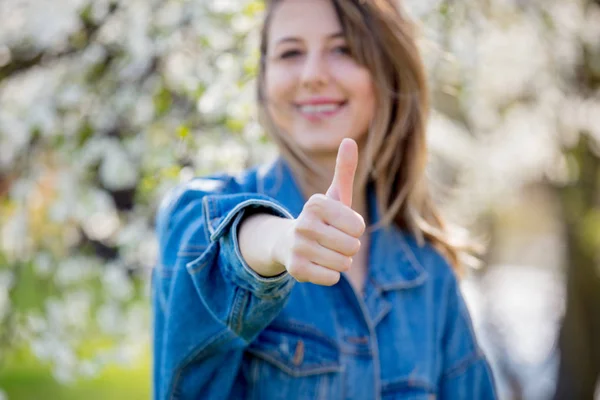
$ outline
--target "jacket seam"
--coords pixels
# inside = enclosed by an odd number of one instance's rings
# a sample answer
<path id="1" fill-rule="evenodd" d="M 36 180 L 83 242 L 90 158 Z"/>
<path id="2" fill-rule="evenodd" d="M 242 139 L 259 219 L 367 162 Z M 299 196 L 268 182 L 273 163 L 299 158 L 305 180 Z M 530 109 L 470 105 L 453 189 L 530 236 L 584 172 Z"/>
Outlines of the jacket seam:
<path id="1" fill-rule="evenodd" d="M 411 375 L 390 381 L 382 382 L 382 393 L 386 394 L 392 392 L 392 393 L 401 388 L 407 387 L 414 389 L 420 389 L 425 391 L 428 393 L 434 393 L 435 389 L 433 385 L 427 380 L 423 378 L 419 377 L 414 377 Z"/>
<path id="2" fill-rule="evenodd" d="M 190 274 L 190 275 L 194 275 L 199 272 L 206 267 L 209 263 L 213 261 L 211 257 L 206 257 L 207 253 L 212 250 L 210 245 L 205 251 L 196 258 L 190 262 L 186 263 L 186 268 Z M 201 262 L 197 262 L 204 256 L 206 256 L 205 259 Z"/>
<path id="3" fill-rule="evenodd" d="M 248 299 L 248 292 L 242 288 L 238 287 L 237 286 L 231 313 L 228 318 L 229 322 L 228 324 L 234 333 L 240 335 L 241 330 L 243 323 L 243 312 L 246 307 Z"/>
<path id="4" fill-rule="evenodd" d="M 289 318 L 283 323 L 274 322 L 270 325 L 270 329 L 282 333 L 286 333 L 294 335 L 306 335 L 310 338 L 315 340 L 339 352 L 341 351 L 340 347 L 336 341 L 322 333 L 320 330 L 311 326 L 290 318 Z"/>
<path id="5" fill-rule="evenodd" d="M 317 374 L 339 372 L 342 370 L 342 365 L 339 360 L 331 361 L 324 363 L 319 363 L 305 364 L 301 367 L 291 366 L 285 360 L 283 361 L 279 358 L 274 356 L 267 351 L 260 350 L 255 348 L 249 348 L 248 352 L 270 363 L 292 377 L 302 377 Z"/>
<path id="6" fill-rule="evenodd" d="M 453 366 L 448 369 L 444 372 L 443 371 L 442 377 L 446 379 L 451 378 L 458 375 L 466 370 L 472 365 L 482 359 L 482 355 L 479 351 L 475 351 L 466 356 L 460 360 Z"/>

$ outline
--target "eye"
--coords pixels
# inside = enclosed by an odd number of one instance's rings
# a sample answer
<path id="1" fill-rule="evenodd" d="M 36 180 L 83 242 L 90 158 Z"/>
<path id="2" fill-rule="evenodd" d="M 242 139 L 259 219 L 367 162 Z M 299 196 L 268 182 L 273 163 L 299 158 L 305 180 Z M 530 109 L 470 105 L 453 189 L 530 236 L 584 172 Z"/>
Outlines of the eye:
<path id="1" fill-rule="evenodd" d="M 333 52 L 337 54 L 347 55 L 351 55 L 351 52 L 349 46 L 345 45 L 341 45 L 333 48 Z"/>
<path id="2" fill-rule="evenodd" d="M 298 50 L 295 49 L 291 50 L 287 50 L 280 54 L 279 58 L 283 59 L 287 59 L 295 57 L 301 55 L 301 52 Z"/>

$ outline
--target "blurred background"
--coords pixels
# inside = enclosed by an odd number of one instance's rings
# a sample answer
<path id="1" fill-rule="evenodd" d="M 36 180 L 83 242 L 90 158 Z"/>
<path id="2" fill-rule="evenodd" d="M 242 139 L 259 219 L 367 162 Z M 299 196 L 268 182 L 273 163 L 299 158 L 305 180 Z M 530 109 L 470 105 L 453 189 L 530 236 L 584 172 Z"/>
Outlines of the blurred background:
<path id="1" fill-rule="evenodd" d="M 158 202 L 169 188 L 192 177 L 222 170 L 233 172 L 275 157 L 275 149 L 255 121 L 254 80 L 258 57 L 258 29 L 264 4 L 259 0 L 1 0 L 0 13 L 0 399 L 146 399 L 150 397 L 150 353 L 149 274 L 158 253 L 152 223 Z M 419 22 L 421 47 L 429 73 L 434 105 L 430 126 L 430 174 L 436 198 L 448 217 L 488 243 L 482 266 L 471 273 L 462 285 L 482 344 L 491 359 L 502 399 L 552 399 L 558 389 L 557 399 L 593 399 L 600 368 L 600 6 L 599 0 L 404 0 L 407 10 Z"/>

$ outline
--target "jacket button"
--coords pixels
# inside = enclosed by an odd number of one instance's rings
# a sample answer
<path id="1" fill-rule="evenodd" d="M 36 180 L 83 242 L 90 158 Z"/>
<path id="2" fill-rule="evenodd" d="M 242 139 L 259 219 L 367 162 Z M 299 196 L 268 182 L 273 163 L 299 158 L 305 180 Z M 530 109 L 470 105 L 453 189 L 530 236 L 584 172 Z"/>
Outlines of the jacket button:
<path id="1" fill-rule="evenodd" d="M 298 366 L 303 363 L 304 351 L 304 344 L 302 340 L 299 340 L 297 343 L 294 355 L 293 360 L 294 365 Z"/>

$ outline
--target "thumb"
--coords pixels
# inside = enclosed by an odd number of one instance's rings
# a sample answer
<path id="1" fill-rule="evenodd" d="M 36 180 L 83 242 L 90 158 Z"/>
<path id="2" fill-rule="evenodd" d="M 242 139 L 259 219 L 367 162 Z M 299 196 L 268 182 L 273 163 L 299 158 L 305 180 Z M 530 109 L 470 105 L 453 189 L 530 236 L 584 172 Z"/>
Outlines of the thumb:
<path id="1" fill-rule="evenodd" d="M 340 201 L 347 206 L 351 208 L 353 191 L 353 184 L 358 162 L 358 146 L 354 140 L 346 138 L 341 143 L 338 151 L 335 170 L 333 180 L 326 194 L 330 198 Z"/>

